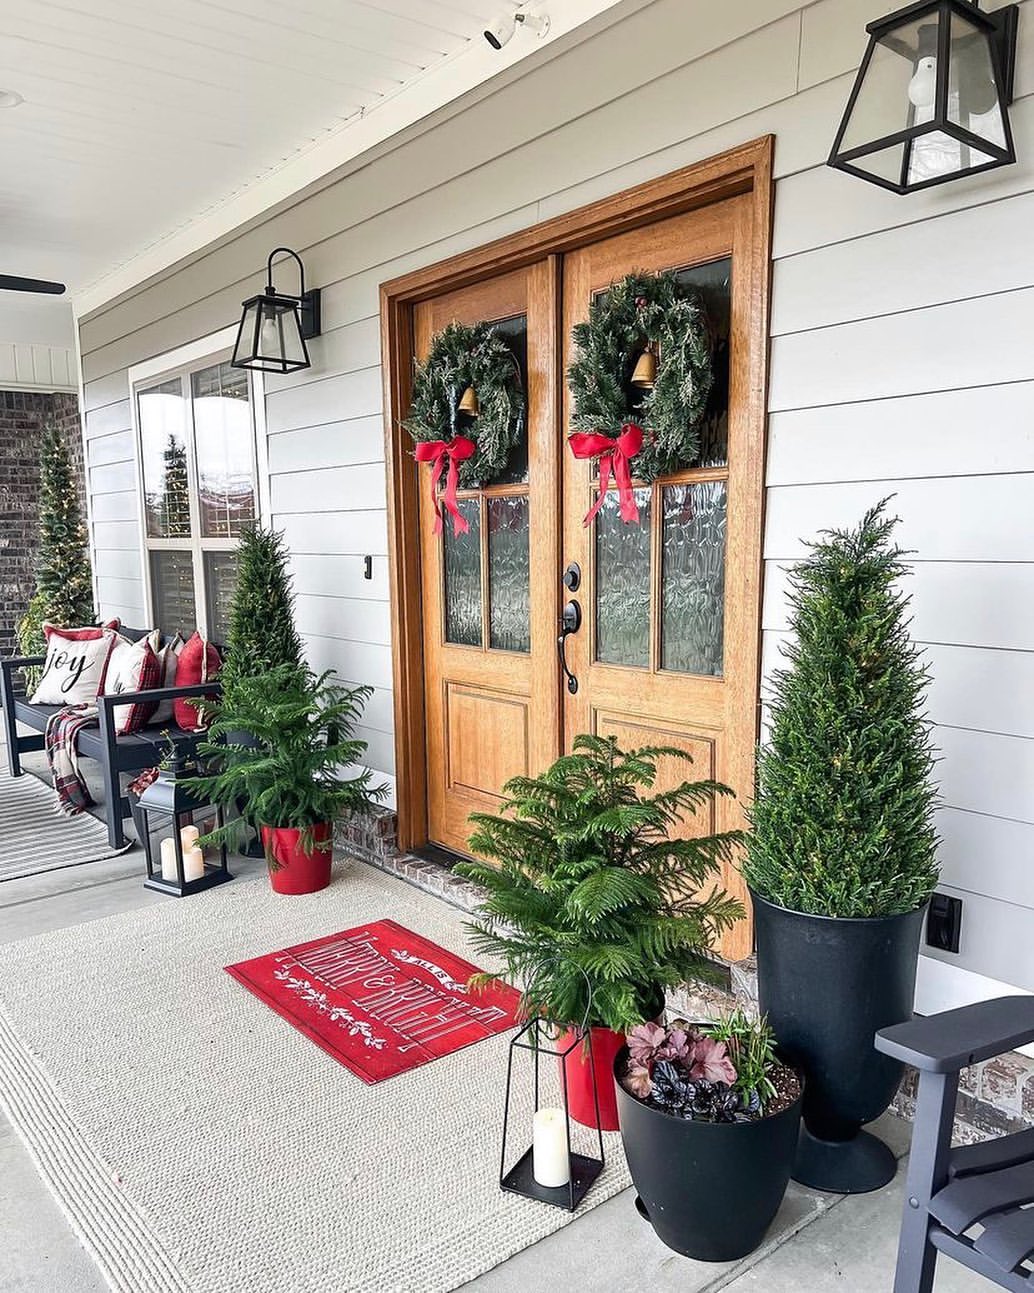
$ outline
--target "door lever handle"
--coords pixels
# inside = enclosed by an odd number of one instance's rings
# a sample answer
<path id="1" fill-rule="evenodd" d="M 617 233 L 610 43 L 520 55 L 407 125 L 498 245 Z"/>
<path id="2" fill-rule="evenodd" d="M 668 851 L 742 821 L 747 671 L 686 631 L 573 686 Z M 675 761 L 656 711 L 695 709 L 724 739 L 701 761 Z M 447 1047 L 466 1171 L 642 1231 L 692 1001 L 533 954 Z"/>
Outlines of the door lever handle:
<path id="1" fill-rule="evenodd" d="M 580 604 L 574 600 L 570 600 L 565 604 L 560 620 L 561 630 L 557 640 L 559 662 L 564 675 L 567 681 L 567 688 L 570 694 L 576 694 L 578 690 L 578 679 L 569 669 L 566 658 L 566 641 L 569 636 L 579 631 L 582 621 L 582 614 Z"/>

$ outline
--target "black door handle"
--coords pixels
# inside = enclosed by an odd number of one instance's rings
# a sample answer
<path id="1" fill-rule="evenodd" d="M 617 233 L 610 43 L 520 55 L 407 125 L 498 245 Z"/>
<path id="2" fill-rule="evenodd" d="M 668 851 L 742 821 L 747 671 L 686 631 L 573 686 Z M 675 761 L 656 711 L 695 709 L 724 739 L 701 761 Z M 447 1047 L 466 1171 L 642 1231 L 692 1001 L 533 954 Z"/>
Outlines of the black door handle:
<path id="1" fill-rule="evenodd" d="M 578 680 L 568 667 L 566 659 L 566 641 L 569 636 L 575 633 L 580 629 L 582 621 L 582 614 L 580 604 L 574 600 L 570 600 L 565 604 L 560 620 L 561 630 L 557 640 L 558 646 L 558 657 L 562 671 L 567 680 L 567 688 L 570 694 L 576 694 L 578 690 Z"/>

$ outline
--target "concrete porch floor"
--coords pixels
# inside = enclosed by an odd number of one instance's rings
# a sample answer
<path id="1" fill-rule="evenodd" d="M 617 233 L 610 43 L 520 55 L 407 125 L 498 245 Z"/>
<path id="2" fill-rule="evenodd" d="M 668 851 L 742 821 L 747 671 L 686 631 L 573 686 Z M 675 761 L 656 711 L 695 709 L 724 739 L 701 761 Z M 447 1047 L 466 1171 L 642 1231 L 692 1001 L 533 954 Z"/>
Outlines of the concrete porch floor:
<path id="1" fill-rule="evenodd" d="M 850 1198 L 824 1197 L 793 1185 L 766 1244 L 748 1260 L 729 1267 L 691 1262 L 664 1247 L 634 1209 L 631 1190 L 580 1216 L 570 1226 L 522 1252 L 467 1286 L 481 1293 L 531 1293 L 571 1286 L 589 1293 L 620 1293 L 643 1290 L 707 1293 L 721 1288 L 740 1293 L 759 1288 L 771 1293 L 807 1288 L 810 1293 L 877 1293 L 891 1288 L 902 1187 L 902 1169 L 893 1184 L 877 1194 Z M 57 1206 L 12 1127 L 0 1117 L 0 1291 L 8 1293 L 101 1293 L 107 1286 Z M 143 888 L 141 853 L 135 849 L 124 856 L 86 866 L 0 885 L 0 944 L 168 900 Z M 947 1261 L 937 1274 L 936 1293 L 974 1293 L 988 1285 Z M 909 1126 L 896 1118 L 882 1118 L 879 1131 L 901 1153 L 907 1148 Z M 263 867 L 263 863 L 235 858 L 234 871 L 243 875 Z"/>

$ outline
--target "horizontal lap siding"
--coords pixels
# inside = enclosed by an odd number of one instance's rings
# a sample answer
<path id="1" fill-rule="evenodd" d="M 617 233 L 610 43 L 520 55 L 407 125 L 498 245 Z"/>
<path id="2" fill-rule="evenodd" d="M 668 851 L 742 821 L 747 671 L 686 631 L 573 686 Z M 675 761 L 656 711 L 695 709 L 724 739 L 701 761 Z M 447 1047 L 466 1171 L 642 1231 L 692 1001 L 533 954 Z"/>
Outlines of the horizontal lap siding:
<path id="1" fill-rule="evenodd" d="M 1034 989 L 1034 948 L 1026 934 L 1034 909 L 1034 886 L 1027 863 L 1034 845 L 1034 533 L 1030 523 L 1034 486 L 1034 260 L 1028 233 L 1034 214 L 1034 99 L 1024 96 L 1012 108 L 1021 163 L 976 181 L 965 181 L 903 199 L 815 165 L 786 176 L 778 184 L 775 218 L 763 659 L 763 688 L 767 694 L 786 634 L 787 566 L 804 551 L 803 542 L 825 527 L 853 525 L 868 506 L 891 494 L 902 546 L 912 551 L 913 572 L 903 585 L 912 596 L 913 632 L 933 675 L 928 699 L 942 804 L 937 816 L 944 889 L 965 901 L 961 953 L 939 959 L 1005 982 Z M 801 85 L 835 73 L 843 34 L 831 5 L 817 5 L 803 12 Z M 1029 4 L 1021 15 L 1022 95 L 1030 96 L 1034 29 Z"/>
<path id="2" fill-rule="evenodd" d="M 786 630 L 786 566 L 821 527 L 853 523 L 867 505 L 893 492 L 904 545 L 915 549 L 915 636 L 927 646 L 935 677 L 931 700 L 945 804 L 939 815 L 945 883 L 972 908 L 958 965 L 1034 988 L 1034 965 L 995 936 L 995 912 L 1004 931 L 1034 905 L 1023 863 L 1034 837 L 1030 773 L 1034 771 L 1034 541 L 1028 519 L 1034 481 L 1034 246 L 1025 235 L 1034 217 L 1034 5 L 1024 0 L 1014 122 L 1021 163 L 1011 168 L 902 199 L 828 170 L 823 163 L 874 13 L 868 0 L 755 0 L 710 9 L 705 23 L 685 0 L 658 0 L 583 44 L 485 89 L 353 166 L 345 177 L 83 323 L 81 332 L 99 585 L 105 608 L 141 599 L 138 532 L 123 499 L 133 472 L 125 368 L 233 323 L 242 298 L 257 289 L 268 248 L 285 242 L 303 252 L 308 278 L 323 287 L 324 335 L 311 344 L 312 370 L 265 381 L 270 504 L 274 523 L 286 533 L 298 597 L 298 621 L 312 665 L 375 687 L 362 727 L 372 765 L 393 781 L 391 662 L 378 293 L 382 281 L 704 158 L 761 133 L 775 132 L 776 192 L 763 656 L 768 678 Z"/>
<path id="3" fill-rule="evenodd" d="M 140 560 L 140 536 L 136 457 L 126 373 L 121 372 L 84 391 L 84 434 L 91 544 L 96 589 L 100 608 L 105 618 L 116 617 L 134 628 L 145 624 L 144 589 Z"/>

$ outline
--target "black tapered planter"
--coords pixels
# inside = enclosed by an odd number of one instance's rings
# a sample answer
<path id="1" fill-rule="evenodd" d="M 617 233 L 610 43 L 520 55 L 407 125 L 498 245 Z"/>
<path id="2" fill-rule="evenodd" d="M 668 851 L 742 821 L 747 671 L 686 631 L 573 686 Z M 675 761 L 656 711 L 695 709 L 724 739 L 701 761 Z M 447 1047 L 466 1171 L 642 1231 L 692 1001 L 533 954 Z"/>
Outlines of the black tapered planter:
<path id="1" fill-rule="evenodd" d="M 780 1206 L 790 1179 L 800 1120 L 801 1098 L 777 1113 L 753 1122 L 721 1124 L 687 1119 L 667 1114 L 627 1093 L 617 1076 L 625 1071 L 628 1053 L 625 1045 L 615 1059 L 614 1069 L 620 1129 L 631 1176 L 639 1197 L 636 1203 L 662 1242 L 680 1254 L 702 1261 L 726 1262 L 745 1257 L 760 1245 Z"/>
<path id="2" fill-rule="evenodd" d="M 882 1141 L 860 1128 L 886 1111 L 900 1085 L 904 1065 L 874 1050 L 875 1031 L 912 1018 L 919 942 L 926 906 L 900 916 L 843 919 L 806 914 L 779 907 L 752 893 L 755 917 L 760 1011 L 766 1014 L 782 1050 L 805 1074 L 804 1118 L 792 1178 L 813 1188 L 838 1193 L 863 1193 L 885 1186 L 896 1173 L 896 1157 Z"/>

